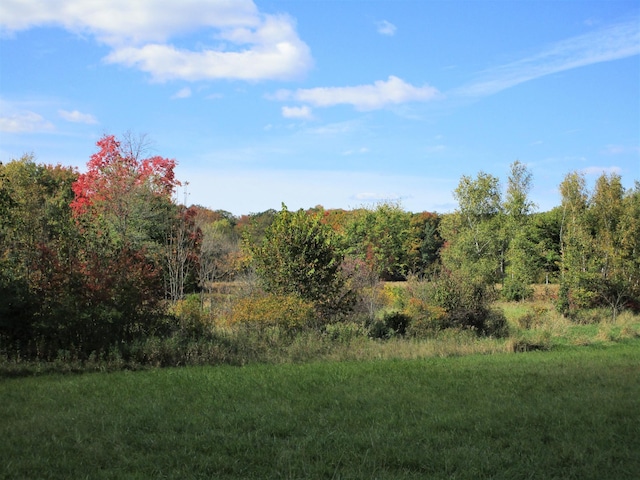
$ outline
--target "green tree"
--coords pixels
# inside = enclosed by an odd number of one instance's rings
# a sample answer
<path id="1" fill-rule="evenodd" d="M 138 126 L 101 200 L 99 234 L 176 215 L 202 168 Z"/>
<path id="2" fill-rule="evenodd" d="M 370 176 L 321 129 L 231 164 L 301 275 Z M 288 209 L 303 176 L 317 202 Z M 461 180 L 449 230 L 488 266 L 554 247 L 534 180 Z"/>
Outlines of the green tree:
<path id="1" fill-rule="evenodd" d="M 529 297 L 534 292 L 530 285 L 534 282 L 537 260 L 537 254 L 532 232 L 530 214 L 535 205 L 527 198 L 532 184 L 532 175 L 523 163 L 517 161 L 512 163 L 507 185 L 506 197 L 503 204 L 504 218 L 502 224 L 502 230 L 503 248 L 507 250 L 504 255 L 504 265 L 503 296 L 509 300 L 521 300 Z"/>
<path id="2" fill-rule="evenodd" d="M 637 239 L 629 241 L 632 237 L 640 236 L 639 222 L 638 197 L 639 193 L 637 189 L 626 193 L 618 174 L 603 174 L 596 182 L 589 209 L 593 239 L 594 260 L 590 263 L 595 279 L 593 286 L 600 300 L 610 307 L 614 318 L 626 302 L 637 298 L 638 291 L 637 286 L 640 279 L 638 276 Z"/>
<path id="3" fill-rule="evenodd" d="M 558 304 L 559 310 L 566 314 L 573 314 L 582 308 L 604 305 L 610 307 L 614 318 L 627 302 L 637 302 L 640 297 L 640 273 L 638 257 L 640 230 L 640 194 L 638 186 L 626 192 L 618 174 L 602 175 L 597 179 L 592 194 L 587 191 L 584 176 L 574 172 L 568 175 L 561 185 L 563 217 L 561 241 L 561 262 L 562 268 L 561 293 Z"/>
<path id="4" fill-rule="evenodd" d="M 532 184 L 533 176 L 526 166 L 518 161 L 516 161 L 510 165 L 510 173 L 508 179 L 506 195 L 505 201 L 503 207 L 506 215 L 518 221 L 523 221 L 532 211 L 536 206 L 528 197 Z"/>
<path id="5" fill-rule="evenodd" d="M 68 314 L 56 307 L 69 301 L 67 286 L 72 282 L 69 272 L 76 257 L 78 245 L 78 236 L 69 206 L 73 193 L 71 187 L 78 175 L 72 168 L 37 164 L 32 155 L 25 155 L 21 159 L 12 161 L 5 165 L 0 164 L 0 199 L 2 203 L 0 214 L 0 323 L 0 334 L 9 345 L 18 342 L 26 355 L 35 349 L 35 343 L 47 337 L 56 339 L 59 324 L 70 321 Z"/>
<path id="6" fill-rule="evenodd" d="M 278 295 L 294 295 L 313 303 L 320 316 L 326 318 L 333 314 L 347 311 L 352 305 L 352 293 L 345 290 L 345 279 L 341 267 L 344 256 L 344 250 L 339 238 L 330 227 L 322 223 L 320 215 L 310 215 L 301 210 L 291 213 L 283 203 L 281 210 L 275 217 L 270 226 L 265 229 L 263 241 L 256 243 L 249 240 L 248 244 L 256 271 L 266 291 Z"/>
<path id="7" fill-rule="evenodd" d="M 428 272 L 432 272 L 436 267 L 443 241 L 440 235 L 439 228 L 441 217 L 434 213 L 426 212 L 411 215 L 409 234 L 405 248 L 408 253 L 409 272 L 421 276 Z"/>
<path id="8" fill-rule="evenodd" d="M 594 294 L 591 287 L 594 278 L 589 263 L 594 259 L 593 245 L 588 222 L 588 206 L 589 196 L 584 175 L 577 172 L 568 173 L 560 185 L 562 217 L 560 233 L 561 259 L 561 271 L 560 290 L 557 307 L 562 314 L 571 314 L 580 308 L 592 306 Z"/>
<path id="9" fill-rule="evenodd" d="M 504 250 L 500 234 L 502 208 L 499 178 L 480 171 L 475 180 L 467 176 L 462 177 L 454 193 L 460 207 L 452 214 L 444 215 L 441 224 L 441 233 L 446 245 L 440 253 L 444 266 L 451 271 L 463 271 L 474 283 L 494 284 L 501 279 L 502 254 Z"/>
<path id="10" fill-rule="evenodd" d="M 363 209 L 357 213 L 347 227 L 345 235 L 350 247 L 349 254 L 365 261 L 380 278 L 386 280 L 402 280 L 406 278 L 410 265 L 408 245 L 409 246 L 411 214 L 403 210 L 399 204 L 386 202 L 377 205 L 375 209 Z"/>
<path id="11" fill-rule="evenodd" d="M 562 221 L 562 207 L 555 207 L 551 210 L 546 212 L 541 212 L 532 214 L 531 219 L 532 239 L 535 244 L 536 256 L 538 264 L 537 269 L 539 273 L 535 281 L 548 283 L 552 282 L 557 283 L 560 269 L 561 259 L 561 254 L 560 237 Z"/>
<path id="12" fill-rule="evenodd" d="M 623 201 L 623 209 L 621 219 L 618 223 L 621 267 L 620 272 L 622 277 L 628 280 L 629 296 L 632 303 L 635 303 L 636 308 L 640 308 L 640 182 L 636 181 L 633 189 L 626 192 Z"/>

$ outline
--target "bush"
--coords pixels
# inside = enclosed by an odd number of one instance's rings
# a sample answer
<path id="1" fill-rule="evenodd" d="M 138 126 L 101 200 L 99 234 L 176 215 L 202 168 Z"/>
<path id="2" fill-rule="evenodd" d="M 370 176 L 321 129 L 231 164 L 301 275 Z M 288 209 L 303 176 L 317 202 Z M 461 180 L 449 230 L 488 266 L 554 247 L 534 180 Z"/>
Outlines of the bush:
<path id="1" fill-rule="evenodd" d="M 443 308 L 426 304 L 420 312 L 414 312 L 410 324 L 407 329 L 407 334 L 415 338 L 433 338 L 441 331 L 447 328 L 447 313 Z"/>
<path id="2" fill-rule="evenodd" d="M 488 305 L 495 299 L 495 292 L 491 286 L 477 282 L 460 272 L 442 272 L 432 280 L 430 303 L 446 311 L 446 317 L 441 320 L 442 328 L 469 329 L 483 335 L 502 336 L 507 328 L 507 322 L 504 315 L 491 310 Z"/>
<path id="3" fill-rule="evenodd" d="M 402 312 L 395 310 L 390 310 L 388 311 L 383 311 L 379 318 L 374 320 L 369 327 L 369 335 L 371 338 L 384 339 L 390 338 L 399 335 L 401 336 L 405 334 L 412 318 Z"/>
<path id="4" fill-rule="evenodd" d="M 502 297 L 507 301 L 520 301 L 528 299 L 533 296 L 534 290 L 531 286 L 517 279 L 507 278 L 504 283 L 501 293 Z"/>
<path id="5" fill-rule="evenodd" d="M 312 302 L 304 300 L 294 295 L 261 294 L 255 294 L 248 297 L 239 299 L 234 305 L 230 320 L 231 324 L 245 323 L 269 326 L 279 326 L 289 330 L 298 329 L 312 325 L 316 318 L 314 306 Z"/>
<path id="6" fill-rule="evenodd" d="M 363 325 L 363 324 L 351 321 L 346 322 L 338 322 L 325 325 L 324 330 L 326 336 L 329 340 L 344 344 L 348 344 L 357 338 L 361 338 L 366 336 L 367 332 Z"/>
<path id="7" fill-rule="evenodd" d="M 202 308 L 199 294 L 190 294 L 183 299 L 175 302 L 169 310 L 169 314 L 176 317 L 181 333 L 188 335 L 194 335 L 198 336 L 203 334 L 207 328 L 208 318 L 206 313 Z"/>
<path id="8" fill-rule="evenodd" d="M 355 300 L 355 294 L 347 288 L 346 281 L 342 268 L 344 253 L 340 240 L 330 226 L 323 224 L 321 215 L 309 215 L 301 209 L 296 212 L 289 212 L 283 203 L 282 210 L 276 216 L 273 222 L 265 231 L 265 235 L 261 243 L 247 241 L 246 245 L 249 249 L 256 272 L 262 282 L 264 289 L 274 295 L 279 295 L 283 298 L 294 295 L 312 303 L 319 315 L 326 319 L 334 315 L 351 311 Z"/>
<path id="9" fill-rule="evenodd" d="M 486 313 L 480 333 L 484 335 L 501 338 L 509 336 L 509 324 L 502 310 L 490 309 Z"/>

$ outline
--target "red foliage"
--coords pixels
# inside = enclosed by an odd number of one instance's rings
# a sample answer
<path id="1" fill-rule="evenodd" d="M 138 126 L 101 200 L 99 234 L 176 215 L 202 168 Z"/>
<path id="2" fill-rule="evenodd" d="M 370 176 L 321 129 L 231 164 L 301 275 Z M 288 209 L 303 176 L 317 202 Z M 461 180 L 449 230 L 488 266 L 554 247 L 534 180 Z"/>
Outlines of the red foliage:
<path id="1" fill-rule="evenodd" d="M 103 203 L 108 204 L 120 199 L 141 186 L 146 187 L 151 193 L 161 196 L 171 196 L 175 188 L 181 183 L 175 178 L 174 169 L 177 163 L 172 159 L 168 159 L 157 156 L 146 159 L 140 161 L 124 152 L 119 141 L 112 135 L 106 135 L 97 142 L 100 151 L 92 155 L 87 165 L 88 169 L 86 173 L 80 175 L 73 185 L 75 198 L 71 205 L 73 212 L 77 216 L 87 212 L 93 205 Z"/>

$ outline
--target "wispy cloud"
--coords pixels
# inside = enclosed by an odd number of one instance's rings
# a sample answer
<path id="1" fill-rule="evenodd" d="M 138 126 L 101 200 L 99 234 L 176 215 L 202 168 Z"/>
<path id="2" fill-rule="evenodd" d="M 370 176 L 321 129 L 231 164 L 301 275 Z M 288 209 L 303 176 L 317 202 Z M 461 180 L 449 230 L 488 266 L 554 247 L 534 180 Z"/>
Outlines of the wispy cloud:
<path id="1" fill-rule="evenodd" d="M 453 94 L 470 97 L 478 97 L 490 95 L 525 82 L 556 73 L 593 64 L 621 59 L 640 54 L 640 29 L 638 18 L 632 20 L 608 26 L 589 33 L 564 40 L 551 45 L 538 54 L 482 72 L 478 80 L 470 84 L 454 90 Z"/>
<path id="2" fill-rule="evenodd" d="M 381 20 L 383 21 L 376 22 L 377 32 L 382 35 L 388 36 L 392 36 L 395 35 L 397 28 L 395 25 L 386 20 Z"/>
<path id="3" fill-rule="evenodd" d="M 186 87 L 181 89 L 177 92 L 170 98 L 175 99 L 183 99 L 191 97 L 192 93 L 191 89 L 188 87 Z"/>
<path id="4" fill-rule="evenodd" d="M 352 196 L 352 200 L 353 199 L 359 202 L 370 203 L 393 202 L 397 202 L 402 200 L 406 198 L 399 194 L 394 192 L 361 192 Z"/>
<path id="5" fill-rule="evenodd" d="M 295 91 L 281 90 L 269 98 L 280 100 L 293 100 L 309 104 L 318 107 L 329 107 L 343 104 L 350 105 L 361 111 L 367 111 L 380 109 L 390 106 L 413 102 L 423 102 L 435 99 L 439 96 L 439 92 L 436 88 L 426 85 L 419 87 L 414 86 L 395 76 L 389 76 L 386 81 L 380 80 L 368 85 L 340 87 L 322 87 L 307 89 L 299 89 Z"/>
<path id="6" fill-rule="evenodd" d="M 369 153 L 369 148 L 365 147 L 360 147 L 362 148 L 353 149 L 349 149 L 342 152 L 343 157 L 344 156 L 361 155 Z"/>
<path id="7" fill-rule="evenodd" d="M 602 151 L 603 154 L 608 155 L 615 155 L 636 154 L 640 154 L 640 146 L 612 145 L 607 145 Z"/>
<path id="8" fill-rule="evenodd" d="M 61 118 L 69 122 L 77 123 L 92 124 L 97 124 L 98 120 L 93 115 L 79 112 L 78 110 L 69 111 L 65 110 L 58 110 L 58 113 Z"/>
<path id="9" fill-rule="evenodd" d="M 42 26 L 60 26 L 72 32 L 93 36 L 97 41 L 110 47 L 111 51 L 105 58 L 106 63 L 116 63 L 148 72 L 155 81 L 178 79 L 190 81 L 210 79 L 231 79 L 254 80 L 298 78 L 310 68 L 313 62 L 309 48 L 297 35 L 295 21 L 287 15 L 270 15 L 261 13 L 252 0 L 186 0 L 179 2 L 162 2 L 161 8 L 153 2 L 134 2 L 127 0 L 61 0 L 54 2 L 43 2 L 39 0 L 5 0 L 0 5 L 0 29 L 5 34 Z M 210 36 L 218 41 L 216 48 L 177 48 L 169 42 L 172 38 L 204 29 L 210 31 Z"/>
<path id="10" fill-rule="evenodd" d="M 348 120 L 346 121 L 331 123 L 311 128 L 305 129 L 305 133 L 307 134 L 323 136 L 332 136 L 334 137 L 348 135 L 361 132 L 364 128 L 358 120 Z"/>
<path id="11" fill-rule="evenodd" d="M 580 170 L 586 175 L 591 175 L 614 174 L 620 174 L 622 171 L 621 167 L 615 166 L 604 167 L 596 166 L 589 166 Z"/>
<path id="12" fill-rule="evenodd" d="M 309 119 L 313 118 L 312 112 L 310 107 L 306 106 L 295 107 L 282 106 L 282 116 L 286 118 Z"/>

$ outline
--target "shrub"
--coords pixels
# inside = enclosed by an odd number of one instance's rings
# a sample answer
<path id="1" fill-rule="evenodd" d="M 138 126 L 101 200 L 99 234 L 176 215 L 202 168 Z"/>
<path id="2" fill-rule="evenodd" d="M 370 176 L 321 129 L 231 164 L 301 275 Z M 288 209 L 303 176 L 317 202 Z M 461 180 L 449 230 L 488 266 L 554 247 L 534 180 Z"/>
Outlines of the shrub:
<path id="1" fill-rule="evenodd" d="M 520 301 L 528 299 L 533 296 L 534 290 L 531 286 L 517 279 L 507 278 L 504 283 L 501 293 L 502 297 L 507 301 Z"/>
<path id="2" fill-rule="evenodd" d="M 395 310 L 389 310 L 387 311 L 383 311 L 380 316 L 373 321 L 369 327 L 369 335 L 371 338 L 386 339 L 399 335 L 405 335 L 407 328 L 410 324 L 411 318 L 403 312 Z"/>
<path id="3" fill-rule="evenodd" d="M 495 298 L 495 293 L 491 286 L 477 282 L 462 272 L 445 272 L 441 273 L 434 278 L 431 283 L 430 303 L 441 308 L 446 312 L 446 317 L 442 321 L 443 328 L 466 329 L 475 331 L 479 334 L 498 336 L 503 334 L 507 327 L 507 322 L 505 316 L 489 309 L 489 303 Z"/>
<path id="4" fill-rule="evenodd" d="M 407 329 L 407 335 L 417 338 L 430 338 L 435 337 L 438 333 L 446 328 L 447 313 L 443 308 L 425 304 L 423 309 L 419 312 L 413 312 L 411 321 Z"/>
<path id="5" fill-rule="evenodd" d="M 238 300 L 234 305 L 230 320 L 231 324 L 245 323 L 269 326 L 279 326 L 290 330 L 299 329 L 313 324 L 316 317 L 313 303 L 302 299 L 294 295 L 261 294 L 255 294 Z"/>
<path id="6" fill-rule="evenodd" d="M 482 328 L 480 333 L 484 335 L 501 338 L 509 336 L 509 324 L 504 314 L 501 310 L 489 309 L 485 316 Z"/>
<path id="7" fill-rule="evenodd" d="M 341 268 L 344 257 L 344 253 L 340 240 L 330 226 L 321 223 L 321 215 L 309 215 L 302 210 L 290 213 L 283 203 L 282 210 L 276 216 L 273 222 L 265 231 L 264 240 L 257 244 L 248 239 L 246 244 L 249 249 L 256 272 L 262 282 L 264 289 L 274 295 L 287 296 L 296 295 L 313 304 L 318 314 L 326 319 L 334 315 L 350 311 L 355 301 L 355 294 L 347 288 L 346 279 Z"/>
<path id="8" fill-rule="evenodd" d="M 324 329 L 325 333 L 329 340 L 341 343 L 348 344 L 357 338 L 365 337 L 367 333 L 363 325 L 363 324 L 351 321 L 347 322 L 338 322 L 325 325 Z"/>
<path id="9" fill-rule="evenodd" d="M 206 313 L 202 308 L 199 294 L 190 294 L 183 299 L 175 302 L 169 310 L 170 315 L 176 316 L 181 333 L 189 335 L 189 334 L 202 335 L 206 329 L 208 321 Z"/>

